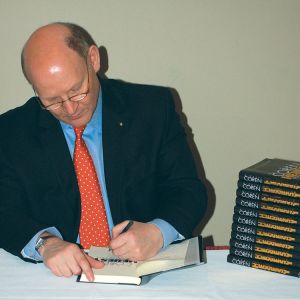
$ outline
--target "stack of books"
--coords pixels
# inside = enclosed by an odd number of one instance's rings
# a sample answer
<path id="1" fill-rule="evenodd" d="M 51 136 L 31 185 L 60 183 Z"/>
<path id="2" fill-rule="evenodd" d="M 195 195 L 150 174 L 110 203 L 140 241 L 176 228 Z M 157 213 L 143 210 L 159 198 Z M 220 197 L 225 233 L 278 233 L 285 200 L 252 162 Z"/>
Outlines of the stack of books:
<path id="1" fill-rule="evenodd" d="M 300 162 L 277 159 L 265 159 L 260 162 L 252 166 L 240 171 L 236 194 L 237 194 L 234 210 L 233 220 L 230 243 L 230 252 L 227 258 L 228 262 L 254 268 L 266 270 L 293 276 L 300 277 Z"/>

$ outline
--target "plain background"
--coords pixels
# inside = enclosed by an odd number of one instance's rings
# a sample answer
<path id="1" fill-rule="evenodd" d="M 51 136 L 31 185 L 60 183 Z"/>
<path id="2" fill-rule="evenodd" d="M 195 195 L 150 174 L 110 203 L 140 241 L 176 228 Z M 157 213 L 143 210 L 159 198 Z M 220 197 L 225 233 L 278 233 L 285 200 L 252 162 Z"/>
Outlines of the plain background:
<path id="1" fill-rule="evenodd" d="M 207 222 L 198 226 L 198 231 L 203 229 L 202 234 L 218 245 L 228 244 L 232 219 L 238 171 L 268 157 L 276 157 L 300 161 L 300 140 L 298 136 L 300 87 L 300 0 L 294 0 L 130 0 L 50 0 L 0 0 L 0 27 L 1 49 L 0 80 L 1 84 L 0 101 L 0 114 L 23 103 L 34 94 L 21 73 L 20 55 L 23 45 L 31 33 L 39 26 L 56 21 L 68 21 L 78 23 L 89 31 L 97 43 L 106 50 L 108 58 L 108 70 L 105 76 L 132 82 L 145 83 L 173 87 L 180 97 L 183 113 L 190 128 L 189 137 L 193 139 L 198 151 L 194 151 L 200 173 L 206 177 L 210 198 L 210 206 L 207 217 Z"/>

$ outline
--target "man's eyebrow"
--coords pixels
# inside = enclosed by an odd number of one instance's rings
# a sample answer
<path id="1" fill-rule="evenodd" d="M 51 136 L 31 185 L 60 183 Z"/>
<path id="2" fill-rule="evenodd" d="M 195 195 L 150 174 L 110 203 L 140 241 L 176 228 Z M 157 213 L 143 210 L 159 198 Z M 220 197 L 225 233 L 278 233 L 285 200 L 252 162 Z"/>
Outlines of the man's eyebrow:
<path id="1" fill-rule="evenodd" d="M 73 85 L 69 90 L 68 92 L 72 92 L 71 91 L 75 92 L 79 90 L 82 85 L 84 81 L 84 79 L 81 80 Z M 46 97 L 41 96 L 41 98 L 45 100 L 50 101 L 62 98 L 60 96 Z M 38 96 L 40 96 L 39 93 Z"/>
<path id="2" fill-rule="evenodd" d="M 82 79 L 82 80 L 73 85 L 69 90 L 71 91 L 75 91 L 79 90 L 82 86 L 84 82 L 84 79 Z"/>

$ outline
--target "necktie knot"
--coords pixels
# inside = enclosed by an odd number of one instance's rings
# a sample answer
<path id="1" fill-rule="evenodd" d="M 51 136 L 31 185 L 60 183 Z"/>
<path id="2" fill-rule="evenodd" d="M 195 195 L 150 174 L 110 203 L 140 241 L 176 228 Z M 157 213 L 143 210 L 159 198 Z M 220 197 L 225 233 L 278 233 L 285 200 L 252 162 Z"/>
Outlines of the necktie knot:
<path id="1" fill-rule="evenodd" d="M 75 128 L 74 126 L 74 130 L 76 137 L 76 139 L 81 139 L 84 131 L 85 130 L 85 126 L 81 126 L 83 127 L 79 127 Z"/>

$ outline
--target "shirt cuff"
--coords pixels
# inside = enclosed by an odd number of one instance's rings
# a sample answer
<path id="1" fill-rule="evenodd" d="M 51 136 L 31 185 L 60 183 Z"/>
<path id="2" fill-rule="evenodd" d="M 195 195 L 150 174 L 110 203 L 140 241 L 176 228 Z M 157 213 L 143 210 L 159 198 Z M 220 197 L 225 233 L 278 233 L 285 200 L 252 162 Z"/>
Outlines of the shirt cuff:
<path id="1" fill-rule="evenodd" d="M 21 253 L 24 258 L 28 258 L 37 261 L 43 261 L 43 259 L 41 255 L 35 250 L 35 246 L 37 242 L 37 241 L 41 234 L 47 231 L 50 234 L 58 237 L 62 239 L 62 237 L 59 231 L 54 227 L 49 227 L 47 228 L 42 230 L 37 233 L 27 244 L 22 250 Z"/>
<path id="2" fill-rule="evenodd" d="M 183 237 L 172 225 L 165 221 L 161 219 L 155 219 L 150 222 L 148 222 L 148 223 L 156 225 L 160 230 L 162 234 L 163 238 L 163 247 L 161 248 L 165 248 L 173 242 L 175 241 L 184 239 L 184 235 Z"/>

